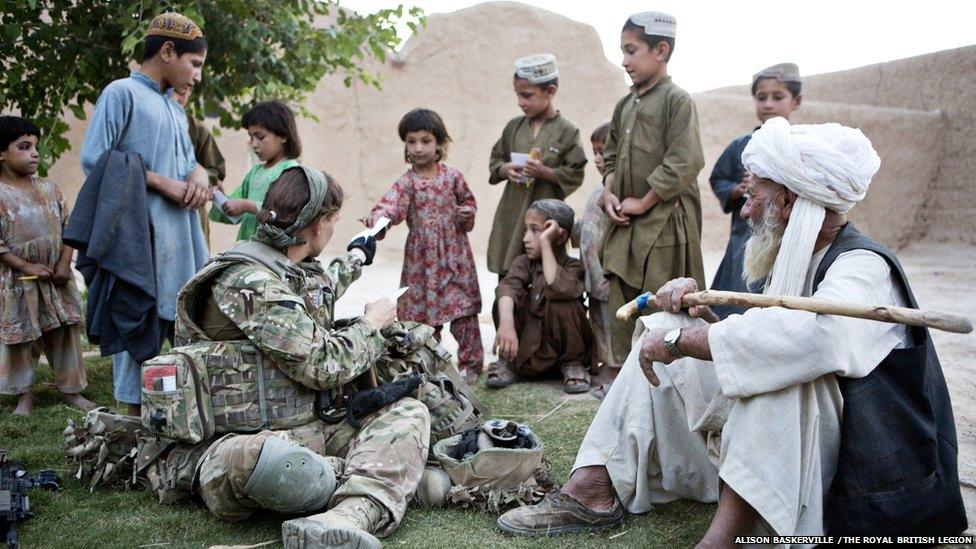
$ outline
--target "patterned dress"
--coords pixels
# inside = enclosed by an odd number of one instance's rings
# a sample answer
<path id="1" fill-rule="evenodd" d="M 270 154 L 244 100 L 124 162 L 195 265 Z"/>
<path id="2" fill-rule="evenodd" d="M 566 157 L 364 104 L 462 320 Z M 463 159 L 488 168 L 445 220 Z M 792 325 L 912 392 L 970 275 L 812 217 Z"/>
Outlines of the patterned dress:
<path id="1" fill-rule="evenodd" d="M 61 192 L 52 182 L 35 177 L 29 191 L 0 182 L 0 253 L 11 253 L 29 262 L 47 265 L 53 269 L 60 257 L 62 245 L 61 236 L 68 214 Z M 42 333 L 59 327 L 82 322 L 80 295 L 73 280 L 60 287 L 48 282 L 35 280 L 22 281 L 18 278 L 25 275 L 0 262 L 0 343 L 8 345 L 32 341 L 41 338 Z"/>
<path id="2" fill-rule="evenodd" d="M 55 384 L 62 393 L 77 394 L 87 386 L 80 340 L 82 316 L 80 295 L 73 279 L 59 287 L 52 282 L 37 280 L 19 280 L 24 274 L 0 262 L 0 394 L 20 394 L 33 391 L 36 368 L 42 349 L 52 368 Z M 60 190 L 52 182 L 34 177 L 30 189 L 24 189 L 0 182 L 0 254 L 13 254 L 28 262 L 46 265 L 53 269 L 59 261 L 62 248 L 62 231 L 69 215 Z"/>
<path id="3" fill-rule="evenodd" d="M 458 318 L 479 314 L 482 305 L 474 260 L 467 234 L 471 227 L 463 227 L 457 214 L 463 208 L 476 213 L 476 202 L 462 174 L 454 168 L 438 163 L 438 174 L 432 178 L 422 177 L 411 168 L 399 178 L 371 211 L 372 220 L 385 215 L 395 224 L 406 220 L 409 229 L 400 284 L 411 288 L 398 300 L 398 318 L 438 326 Z"/>

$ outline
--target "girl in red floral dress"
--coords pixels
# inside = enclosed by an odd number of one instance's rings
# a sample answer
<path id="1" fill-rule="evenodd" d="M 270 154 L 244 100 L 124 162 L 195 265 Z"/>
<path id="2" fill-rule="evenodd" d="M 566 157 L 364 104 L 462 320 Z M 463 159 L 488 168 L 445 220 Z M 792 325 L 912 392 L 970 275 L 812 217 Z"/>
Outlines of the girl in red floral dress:
<path id="1" fill-rule="evenodd" d="M 409 286 L 409 290 L 398 300 L 398 317 L 435 326 L 438 338 L 444 324 L 449 322 L 451 332 L 459 343 L 458 358 L 459 370 L 469 384 L 474 384 L 483 368 L 484 355 L 477 316 L 482 305 L 474 260 L 467 234 L 473 229 L 477 203 L 462 174 L 456 169 L 442 163 L 450 138 L 441 117 L 435 112 L 427 109 L 413 109 L 402 118 L 398 127 L 399 136 L 405 143 L 405 160 L 412 165 L 387 191 L 363 222 L 371 228 L 380 217 L 388 217 L 393 225 L 406 220 L 409 229 L 400 286 Z"/>

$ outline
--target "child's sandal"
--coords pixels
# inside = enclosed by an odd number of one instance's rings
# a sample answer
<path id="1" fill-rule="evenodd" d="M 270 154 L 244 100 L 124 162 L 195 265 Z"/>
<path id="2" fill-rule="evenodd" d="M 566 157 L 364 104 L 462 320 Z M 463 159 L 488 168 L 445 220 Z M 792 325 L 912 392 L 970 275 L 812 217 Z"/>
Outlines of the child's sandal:
<path id="1" fill-rule="evenodd" d="M 577 394 L 589 391 L 590 387 L 590 376 L 586 368 L 577 362 L 572 362 L 561 365 L 561 370 L 563 377 L 564 391 L 569 394 Z"/>

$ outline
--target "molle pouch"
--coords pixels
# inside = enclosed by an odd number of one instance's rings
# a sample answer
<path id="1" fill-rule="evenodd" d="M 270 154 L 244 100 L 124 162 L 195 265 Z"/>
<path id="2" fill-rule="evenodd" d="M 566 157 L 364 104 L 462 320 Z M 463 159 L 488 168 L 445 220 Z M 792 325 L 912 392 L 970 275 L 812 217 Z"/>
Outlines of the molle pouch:
<path id="1" fill-rule="evenodd" d="M 165 354 L 145 362 L 142 367 L 142 425 L 153 434 L 165 438 L 187 443 L 198 443 L 214 435 L 214 420 L 205 362 L 198 356 L 194 356 L 200 345 L 192 345 L 185 347 L 178 347 Z"/>

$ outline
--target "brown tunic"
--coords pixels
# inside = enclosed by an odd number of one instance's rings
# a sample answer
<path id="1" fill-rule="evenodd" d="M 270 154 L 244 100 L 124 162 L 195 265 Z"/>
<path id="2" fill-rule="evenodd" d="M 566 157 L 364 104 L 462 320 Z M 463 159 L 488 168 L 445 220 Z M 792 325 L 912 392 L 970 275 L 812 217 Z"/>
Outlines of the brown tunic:
<path id="1" fill-rule="evenodd" d="M 557 374 L 561 365 L 575 362 L 586 368 L 590 367 L 593 337 L 582 301 L 585 273 L 583 264 L 577 259 L 564 255 L 557 260 L 559 267 L 556 279 L 551 285 L 546 284 L 541 260 L 531 261 L 526 254 L 515 257 L 507 274 L 496 289 L 496 297 L 493 315 L 497 329 L 498 323 L 498 300 L 504 296 L 511 297 L 515 303 L 514 316 L 519 343 L 516 361 L 509 366 L 521 377 L 533 377 L 552 372 Z"/>
<path id="2" fill-rule="evenodd" d="M 530 117 L 521 116 L 509 121 L 491 152 L 489 183 L 494 185 L 506 180 L 500 171 L 503 164 L 511 162 L 511 152 L 526 153 L 537 147 L 542 151 L 542 163 L 555 171 L 557 182 L 551 182 L 538 179 L 529 187 L 508 181 L 496 210 L 490 237 L 487 257 L 488 269 L 492 272 L 502 275 L 508 271 L 514 259 L 524 253 L 522 241 L 524 216 L 532 202 L 539 199 L 550 198 L 564 199 L 582 184 L 585 166 L 587 161 L 578 129 L 575 124 L 557 113 L 555 117 L 546 120 L 539 129 L 538 134 L 533 137 Z"/>

